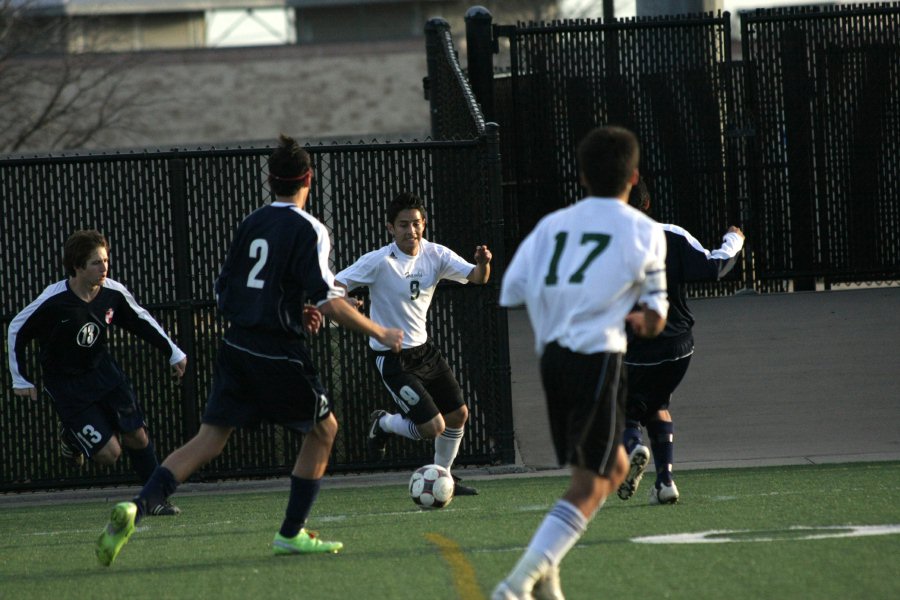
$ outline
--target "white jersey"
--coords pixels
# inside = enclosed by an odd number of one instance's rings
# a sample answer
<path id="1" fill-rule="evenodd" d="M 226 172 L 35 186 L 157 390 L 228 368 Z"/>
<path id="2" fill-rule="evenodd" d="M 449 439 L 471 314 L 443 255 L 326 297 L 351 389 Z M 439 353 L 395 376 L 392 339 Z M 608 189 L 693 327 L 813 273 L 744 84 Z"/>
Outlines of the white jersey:
<path id="1" fill-rule="evenodd" d="M 354 263 L 337 274 L 334 278 L 350 290 L 365 286 L 369 288 L 371 305 L 370 318 L 375 322 L 385 327 L 403 329 L 403 349 L 419 346 L 427 342 L 426 317 L 437 284 L 443 279 L 466 283 L 475 265 L 465 260 L 447 247 L 421 239 L 417 256 L 410 256 L 400 250 L 394 242 L 377 250 L 365 254 Z M 370 337 L 370 346 L 377 351 L 385 351 L 390 349 Z"/>
<path id="2" fill-rule="evenodd" d="M 525 304 L 535 335 L 537 354 L 541 354 L 548 343 L 554 342 L 571 351 L 587 354 L 602 352 L 624 353 L 626 349 L 625 317 L 639 301 L 665 318 L 668 308 L 665 272 L 666 241 L 661 225 L 625 203 L 613 198 L 588 197 L 571 206 L 546 215 L 519 246 L 503 277 L 500 304 L 507 307 Z"/>

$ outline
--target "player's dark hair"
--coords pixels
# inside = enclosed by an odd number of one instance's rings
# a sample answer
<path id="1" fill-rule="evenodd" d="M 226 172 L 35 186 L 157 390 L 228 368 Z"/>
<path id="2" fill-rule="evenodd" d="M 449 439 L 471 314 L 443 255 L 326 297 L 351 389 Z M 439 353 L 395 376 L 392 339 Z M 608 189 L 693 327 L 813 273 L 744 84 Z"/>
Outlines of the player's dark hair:
<path id="1" fill-rule="evenodd" d="M 98 230 L 79 230 L 70 235 L 64 244 L 63 261 L 63 266 L 67 275 L 74 277 L 76 274 L 76 268 L 85 268 L 89 258 L 98 248 L 102 247 L 109 251 L 109 245 L 105 237 Z"/>
<path id="2" fill-rule="evenodd" d="M 618 197 L 626 188 L 635 170 L 638 166 L 640 157 L 639 143 L 635 135 L 626 128 L 615 126 L 604 126 L 591 130 L 580 143 L 577 152 L 580 172 L 590 195 L 602 197 Z"/>
<path id="3" fill-rule="evenodd" d="M 426 213 L 423 201 L 417 196 L 410 192 L 400 192 L 394 198 L 389 205 L 387 213 L 387 222 L 393 224 L 399 213 L 404 210 L 411 209 L 415 209 L 419 211 L 424 219 Z"/>
<path id="4" fill-rule="evenodd" d="M 279 145 L 268 158 L 269 183 L 273 193 L 279 196 L 293 196 L 302 187 L 309 185 L 311 174 L 311 159 L 309 153 L 304 149 L 292 138 L 281 134 L 279 138 Z"/>
<path id="5" fill-rule="evenodd" d="M 638 181 L 632 188 L 629 194 L 629 204 L 633 207 L 649 215 L 650 211 L 650 194 L 644 179 L 641 177 Z"/>

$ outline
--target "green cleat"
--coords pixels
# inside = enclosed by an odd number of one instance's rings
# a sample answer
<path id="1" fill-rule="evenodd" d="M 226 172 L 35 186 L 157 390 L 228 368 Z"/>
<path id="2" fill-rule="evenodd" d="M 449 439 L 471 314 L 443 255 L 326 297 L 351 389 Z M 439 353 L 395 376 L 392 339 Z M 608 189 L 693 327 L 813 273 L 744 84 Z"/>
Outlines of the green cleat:
<path id="1" fill-rule="evenodd" d="M 334 542 L 320 540 L 316 532 L 309 531 L 305 529 L 301 529 L 297 536 L 293 538 L 287 538 L 277 533 L 273 541 L 273 553 L 276 555 L 299 554 L 328 553 L 338 553 L 343 547 L 343 543 L 335 541 Z"/>
<path id="2" fill-rule="evenodd" d="M 109 521 L 97 541 L 96 554 L 100 563 L 105 566 L 110 566 L 135 530 L 135 521 L 137 513 L 137 505 L 132 502 L 121 502 L 114 507 Z"/>

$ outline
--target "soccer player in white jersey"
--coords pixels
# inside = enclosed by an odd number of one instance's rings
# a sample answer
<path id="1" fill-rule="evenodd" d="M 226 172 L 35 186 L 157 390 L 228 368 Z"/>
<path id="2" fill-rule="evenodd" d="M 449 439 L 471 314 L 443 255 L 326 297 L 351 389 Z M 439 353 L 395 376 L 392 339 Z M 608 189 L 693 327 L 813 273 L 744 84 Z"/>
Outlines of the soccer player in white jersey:
<path id="1" fill-rule="evenodd" d="M 235 429 L 254 426 L 265 420 L 305 434 L 291 472 L 289 497 L 282 525 L 272 541 L 272 552 L 277 555 L 336 553 L 344 547 L 340 541 L 325 541 L 305 526 L 318 494 L 338 427 L 329 398 L 320 380 L 307 344 L 307 334 L 318 332 L 322 313 L 348 328 L 378 339 L 385 347 L 398 352 L 404 332 L 377 325 L 348 305 L 327 264 L 332 242 L 324 225 L 305 211 L 313 175 L 311 157 L 294 139 L 281 135 L 277 149 L 268 158 L 269 183 L 276 200 L 253 211 L 238 227 L 215 285 L 218 309 L 229 322 L 217 355 L 211 388 L 198 434 L 164 460 L 133 501 L 118 503 L 97 542 L 96 553 L 100 563 L 109 567 L 128 540 L 148 507 L 169 496 L 196 470 L 220 455 Z M 307 302 L 317 307 L 308 311 Z"/>
<path id="2" fill-rule="evenodd" d="M 188 362 L 185 353 L 175 345 L 156 320 L 140 305 L 124 285 L 107 277 L 109 266 L 109 243 L 98 230 L 80 230 L 70 235 L 63 247 L 63 264 L 68 277 L 49 286 L 31 303 L 12 319 L 8 333 L 9 363 L 15 395 L 37 400 L 38 393 L 28 368 L 27 352 L 33 339 L 37 341 L 44 388 L 60 418 L 61 453 L 75 464 L 82 465 L 86 456 L 98 465 L 113 465 L 124 450 L 142 483 L 148 480 L 158 463 L 154 445 L 148 433 L 142 409 L 131 384 L 107 348 L 107 330 L 113 325 L 124 328 L 150 343 L 165 355 L 175 377 L 181 378 Z M 179 509 L 167 502 L 159 502 L 148 507 L 148 515 L 178 515 Z"/>
<path id="3" fill-rule="evenodd" d="M 534 331 L 554 446 L 560 463 L 568 463 L 572 471 L 569 487 L 543 520 L 517 564 L 493 591 L 492 600 L 543 598 L 563 599 L 559 576 L 559 563 L 576 543 L 607 496 L 623 482 L 628 462 L 621 441 L 624 426 L 625 386 L 623 361 L 626 348 L 626 321 L 639 336 L 654 337 L 664 328 L 668 308 L 665 272 L 665 237 L 660 225 L 627 204 L 631 187 L 638 181 L 639 145 L 634 133 L 619 127 L 601 127 L 590 132 L 578 147 L 580 178 L 589 195 L 570 207 L 555 211 L 542 219 L 518 248 L 503 278 L 500 303 L 506 307 L 525 305 Z"/>
<path id="4" fill-rule="evenodd" d="M 389 433 L 415 440 L 435 439 L 434 462 L 450 469 L 459 451 L 468 415 L 461 388 L 441 352 L 428 338 L 426 327 L 427 312 L 438 284 L 443 279 L 459 282 L 483 284 L 489 280 L 491 253 L 485 245 L 476 246 L 474 256 L 475 264 L 470 263 L 448 248 L 425 239 L 426 213 L 421 198 L 405 191 L 397 195 L 388 207 L 387 228 L 395 240 L 388 245 L 366 254 L 335 276 L 337 283 L 351 290 L 365 286 L 369 287 L 371 320 L 388 327 L 397 327 L 404 331 L 403 348 L 399 355 L 390 353 L 376 338 L 370 338 L 372 358 L 384 384 L 391 393 L 400 412 L 392 414 L 380 409 L 372 413 L 369 431 L 369 448 L 378 458 L 383 457 Z M 461 484 L 456 476 L 455 495 L 476 495 L 477 490 Z"/>
<path id="5" fill-rule="evenodd" d="M 680 494 L 673 478 L 674 424 L 669 408 L 672 395 L 687 371 L 694 349 L 692 330 L 694 318 L 687 304 L 686 282 L 716 281 L 731 271 L 743 246 L 744 235 L 740 228 L 731 225 L 723 236 L 723 244 L 710 253 L 686 230 L 676 225 L 663 224 L 667 244 L 666 273 L 670 306 L 665 329 L 655 339 L 644 339 L 630 336 L 625 360 L 628 382 L 625 428 L 623 442 L 629 457 L 629 470 L 617 493 L 622 500 L 630 499 L 637 490 L 650 456 L 650 450 L 643 443 L 641 427 L 646 426 L 656 471 L 656 480 L 649 497 L 650 505 L 672 504 L 678 501 Z M 631 191 L 629 204 L 650 215 L 650 193 L 642 179 Z"/>

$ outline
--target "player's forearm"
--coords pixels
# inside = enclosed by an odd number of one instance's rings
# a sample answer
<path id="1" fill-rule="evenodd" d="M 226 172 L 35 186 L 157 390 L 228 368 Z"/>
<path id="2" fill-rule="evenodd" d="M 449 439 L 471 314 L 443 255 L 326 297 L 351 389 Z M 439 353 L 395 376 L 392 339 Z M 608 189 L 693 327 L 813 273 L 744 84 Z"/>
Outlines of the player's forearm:
<path id="1" fill-rule="evenodd" d="M 472 283 L 481 284 L 486 284 L 489 280 L 491 271 L 490 267 L 490 263 L 486 263 L 482 264 L 477 264 L 475 268 L 472 270 L 467 279 Z"/>
<path id="2" fill-rule="evenodd" d="M 379 325 L 360 313 L 354 308 L 343 298 L 337 298 L 324 303 L 318 307 L 321 313 L 332 319 L 342 326 L 364 334 L 371 337 L 378 337 L 382 335 L 384 328 Z"/>

